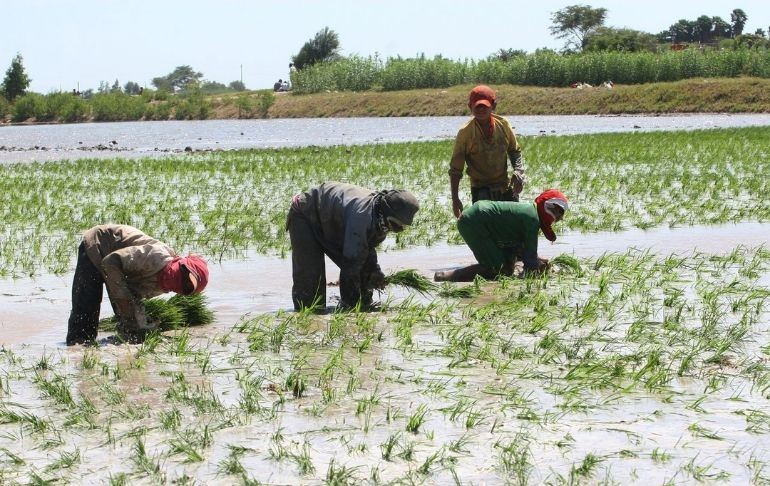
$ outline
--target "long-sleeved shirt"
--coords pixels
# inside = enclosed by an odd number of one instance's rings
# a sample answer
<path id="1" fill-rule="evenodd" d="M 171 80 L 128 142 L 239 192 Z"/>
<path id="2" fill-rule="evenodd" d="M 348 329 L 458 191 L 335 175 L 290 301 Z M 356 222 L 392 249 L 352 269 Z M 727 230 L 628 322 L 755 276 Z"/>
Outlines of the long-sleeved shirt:
<path id="1" fill-rule="evenodd" d="M 84 233 L 83 238 L 86 253 L 91 261 L 103 274 L 110 299 L 114 301 L 121 300 L 130 302 L 133 315 L 119 317 L 124 320 L 134 320 L 139 327 L 144 327 L 146 319 L 141 299 L 150 298 L 164 293 L 159 284 L 158 274 L 173 258 L 176 254 L 171 248 L 131 226 L 125 225 L 100 225 L 92 228 Z"/>
<path id="2" fill-rule="evenodd" d="M 457 224 L 459 232 L 479 263 L 497 270 L 508 260 L 520 253 L 526 269 L 533 270 L 538 267 L 537 256 L 538 234 L 541 227 L 536 207 L 532 202 L 483 201 L 477 202 L 465 209 Z"/>
<path id="3" fill-rule="evenodd" d="M 375 200 L 377 193 L 365 188 L 346 183 L 334 182 L 326 182 L 302 194 L 292 206 L 293 211 L 305 217 L 311 224 L 317 239 L 326 253 L 341 268 L 340 281 L 340 290 L 344 298 L 350 293 L 354 302 L 359 290 L 361 275 L 363 271 L 379 270 L 376 248 L 386 237 L 388 232 L 379 228 L 375 221 Z"/>
<path id="4" fill-rule="evenodd" d="M 507 171 L 509 157 L 515 177 L 523 180 L 524 169 L 521 154 L 521 148 L 509 123 L 504 117 L 492 113 L 494 128 L 491 138 L 486 138 L 480 125 L 475 119 L 471 119 L 458 131 L 450 164 L 449 174 L 453 176 L 462 177 L 464 168 L 470 178 L 472 187 L 488 187 L 494 190 L 504 189 L 510 182 Z"/>

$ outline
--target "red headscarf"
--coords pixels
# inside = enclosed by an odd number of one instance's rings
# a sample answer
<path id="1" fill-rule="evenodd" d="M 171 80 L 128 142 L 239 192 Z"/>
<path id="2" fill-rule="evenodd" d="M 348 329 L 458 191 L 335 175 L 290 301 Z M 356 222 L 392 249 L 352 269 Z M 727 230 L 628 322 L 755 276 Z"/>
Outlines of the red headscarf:
<path id="1" fill-rule="evenodd" d="M 197 285 L 193 293 L 199 293 L 204 290 L 208 282 L 208 270 L 206 262 L 200 257 L 196 255 L 189 255 L 186 257 L 175 256 L 158 274 L 158 282 L 162 290 L 166 292 L 174 292 L 180 294 L 184 293 L 182 282 L 182 266 L 186 267 L 196 277 Z"/>
<path id="2" fill-rule="evenodd" d="M 540 223 L 541 230 L 547 239 L 552 242 L 556 240 L 556 236 L 552 228 L 555 218 L 545 210 L 545 202 L 550 199 L 560 199 L 568 203 L 568 201 L 565 195 L 557 189 L 548 189 L 539 195 L 535 200 Z"/>

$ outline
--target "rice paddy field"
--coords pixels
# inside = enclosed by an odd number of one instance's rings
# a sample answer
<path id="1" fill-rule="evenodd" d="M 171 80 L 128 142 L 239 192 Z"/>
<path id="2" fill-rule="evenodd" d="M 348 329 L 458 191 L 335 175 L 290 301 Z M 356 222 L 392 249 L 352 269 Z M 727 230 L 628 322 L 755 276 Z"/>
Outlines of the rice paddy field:
<path id="1" fill-rule="evenodd" d="M 770 223 L 770 127 L 736 129 L 522 138 L 528 177 L 524 198 L 534 198 L 543 188 L 558 187 L 571 199 L 572 210 L 556 230 L 562 235 L 639 231 L 638 243 L 588 256 L 576 255 L 564 244 L 550 275 L 443 285 L 413 291 L 394 289 L 382 294 L 378 312 L 331 311 L 325 314 L 282 311 L 256 312 L 243 302 L 238 317 L 156 335 L 141 345 L 78 346 L 14 344 L 0 346 L 0 484 L 679 484 L 770 484 Z M 386 255 L 424 252 L 427 258 L 460 241 L 450 212 L 447 169 L 452 141 L 210 153 L 160 160 L 90 160 L 0 165 L 0 198 L 4 224 L 0 244 L 0 274 L 18 285 L 72 273 L 80 230 L 105 221 L 131 224 L 183 251 L 199 252 L 216 265 L 249 265 L 255 253 L 277 261 L 290 253 L 283 225 L 290 195 L 326 180 L 342 180 L 377 189 L 399 187 L 414 191 L 422 205 L 413 227 L 385 243 Z M 709 236 L 693 241 L 688 250 L 644 249 L 645 231 L 703 229 L 717 239 L 733 224 L 751 224 L 756 230 L 750 242 L 707 251 Z M 287 278 L 253 268 L 253 280 L 285 282 Z M 419 274 L 430 277 L 430 268 L 412 257 Z M 216 309 L 215 286 L 226 284 L 212 280 L 210 301 Z"/>

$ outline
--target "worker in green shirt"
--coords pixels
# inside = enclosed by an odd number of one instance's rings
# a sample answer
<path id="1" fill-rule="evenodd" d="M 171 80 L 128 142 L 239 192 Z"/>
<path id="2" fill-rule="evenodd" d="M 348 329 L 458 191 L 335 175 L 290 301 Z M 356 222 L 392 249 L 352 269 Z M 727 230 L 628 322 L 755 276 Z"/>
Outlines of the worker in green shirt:
<path id="1" fill-rule="evenodd" d="M 537 196 L 535 202 L 479 201 L 463 211 L 457 223 L 460 234 L 473 253 L 478 263 L 470 266 L 448 271 L 438 272 L 433 276 L 435 281 L 471 281 L 478 275 L 488 279 L 494 278 L 501 274 L 506 275 L 513 275 L 513 265 L 517 256 L 522 257 L 525 273 L 537 273 L 547 270 L 548 260 L 538 258 L 537 249 L 539 229 L 552 242 L 557 240 L 552 228 L 553 223 L 561 220 L 569 205 L 566 196 L 558 190 L 550 189 Z"/>

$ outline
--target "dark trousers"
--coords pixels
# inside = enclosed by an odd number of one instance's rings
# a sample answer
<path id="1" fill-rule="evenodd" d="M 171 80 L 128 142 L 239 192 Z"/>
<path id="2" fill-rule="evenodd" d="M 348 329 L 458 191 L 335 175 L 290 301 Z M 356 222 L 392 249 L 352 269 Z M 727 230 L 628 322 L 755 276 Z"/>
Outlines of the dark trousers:
<path id="1" fill-rule="evenodd" d="M 86 254 L 84 243 L 81 242 L 78 252 L 78 258 L 72 286 L 72 307 L 68 325 L 68 331 L 65 344 L 70 345 L 95 341 L 97 335 L 100 310 L 103 294 L 104 280 L 102 275 Z"/>
<path id="2" fill-rule="evenodd" d="M 513 196 L 513 190 L 510 186 L 503 190 L 498 190 L 494 191 L 487 187 L 471 187 L 472 204 L 480 200 L 505 201 L 517 201 L 519 200 L 518 196 Z"/>
<path id="3" fill-rule="evenodd" d="M 305 218 L 295 214 L 290 214 L 287 223 L 292 250 L 292 274 L 293 278 L 292 295 L 295 311 L 315 304 L 324 307 L 326 303 L 326 283 L 324 251 L 317 239 L 310 224 Z"/>

